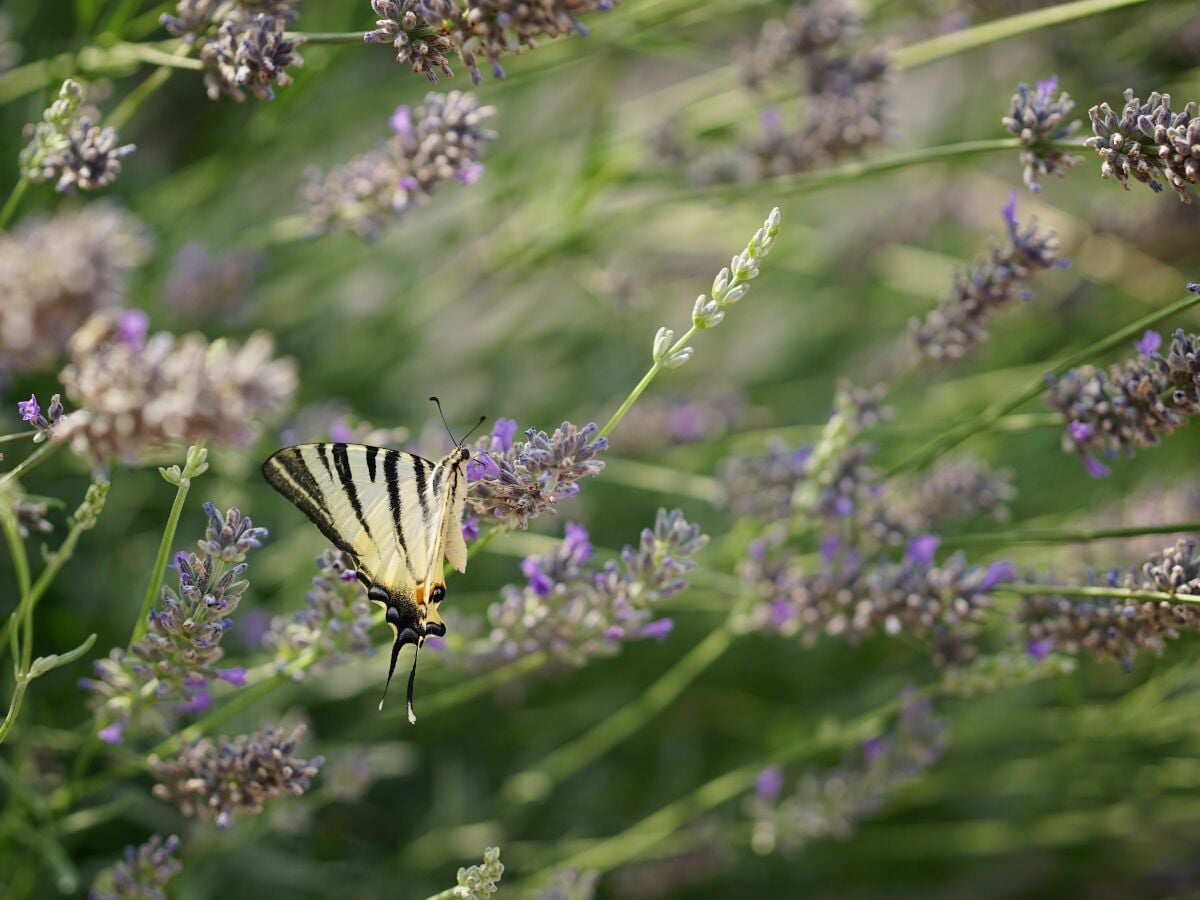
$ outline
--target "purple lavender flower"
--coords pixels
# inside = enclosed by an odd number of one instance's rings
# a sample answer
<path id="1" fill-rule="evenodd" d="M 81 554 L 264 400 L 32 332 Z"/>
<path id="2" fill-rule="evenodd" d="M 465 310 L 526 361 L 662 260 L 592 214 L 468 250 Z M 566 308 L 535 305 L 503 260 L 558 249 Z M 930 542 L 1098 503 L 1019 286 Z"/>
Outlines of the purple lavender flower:
<path id="1" fill-rule="evenodd" d="M 413 112 L 402 106 L 391 117 L 392 137 L 377 148 L 325 173 L 312 171 L 301 195 L 315 231 L 322 233 L 341 228 L 373 240 L 415 206 L 425 205 L 446 182 L 474 183 L 481 171 L 480 161 L 485 145 L 496 138 L 496 133 L 485 126 L 496 110 L 482 105 L 474 94 L 455 91 L 444 94 L 430 92 Z"/>
<path id="2" fill-rule="evenodd" d="M 166 895 L 163 890 L 167 883 L 182 870 L 182 865 L 175 857 L 180 845 L 179 837 L 172 835 L 164 840 L 160 835 L 155 835 L 138 847 L 126 846 L 120 861 L 97 877 L 89 893 L 89 900 L 162 900 Z"/>
<path id="3" fill-rule="evenodd" d="M 1014 299 L 1028 300 L 1034 295 L 1027 285 L 1039 271 L 1067 266 L 1067 261 L 1058 257 L 1060 245 L 1053 231 L 1039 231 L 1034 219 L 1022 230 L 1016 217 L 1016 195 L 1014 191 L 1002 212 L 1007 225 L 1008 241 L 1004 247 L 991 246 L 986 258 L 979 259 L 972 270 L 955 272 L 951 291 L 923 321 L 913 320 L 910 327 L 912 341 L 923 356 L 936 361 L 961 358 L 988 338 L 987 322 L 995 312 L 1010 305 Z"/>
<path id="4" fill-rule="evenodd" d="M 583 526 L 570 526 L 564 542 L 550 553 L 527 558 L 521 567 L 529 582 L 521 587 L 510 585 L 502 589 L 500 602 L 492 605 L 487 612 L 489 631 L 484 639 L 468 649 L 465 661 L 503 661 L 540 651 L 578 666 L 592 656 L 615 653 L 620 642 L 633 636 L 663 639 L 673 626 L 669 619 L 654 619 L 653 604 L 684 589 L 688 583 L 687 573 L 696 565 L 691 559 L 708 541 L 697 526 L 688 523 L 680 511 L 659 511 L 653 529 L 644 529 L 638 547 L 625 546 L 619 562 L 609 562 L 598 568 L 586 567 L 593 551 Z"/>
<path id="5" fill-rule="evenodd" d="M 1062 177 L 1068 169 L 1083 161 L 1055 144 L 1068 138 L 1081 126 L 1079 120 L 1067 121 L 1067 117 L 1075 104 L 1065 92 L 1057 93 L 1058 81 L 1057 75 L 1046 80 L 1037 82 L 1035 90 L 1031 92 L 1026 83 L 1021 83 L 1012 99 L 1010 111 L 1001 121 L 1011 134 L 1019 138 L 1024 146 L 1020 158 L 1023 168 L 1023 178 L 1030 191 L 1036 192 L 1041 190 L 1040 178 L 1050 175 Z"/>
<path id="6" fill-rule="evenodd" d="M 945 722 L 934 716 L 929 700 L 914 692 L 905 692 L 893 732 L 864 742 L 860 753 L 848 756 L 835 768 L 810 774 L 802 778 L 790 795 L 779 800 L 778 793 L 758 790 L 746 805 L 753 821 L 752 842 L 757 852 L 794 851 L 813 841 L 831 837 L 844 839 L 850 836 L 857 824 L 882 808 L 891 793 L 922 775 L 940 759 L 944 748 Z M 783 774 L 772 774 L 768 787 L 781 783 Z"/>
<path id="7" fill-rule="evenodd" d="M 28 401 L 22 401 L 18 402 L 18 412 L 22 420 L 28 422 L 36 422 L 42 419 L 41 410 L 35 395 L 32 395 Z"/>
<path id="8" fill-rule="evenodd" d="M 597 456 L 607 448 L 607 439 L 594 437 L 600 429 L 593 422 L 580 429 L 566 421 L 552 435 L 530 429 L 525 432 L 527 440 L 513 443 L 511 426 L 506 422 L 503 429 L 481 439 L 472 456 L 476 464 L 468 466 L 468 478 L 471 482 L 468 499 L 477 514 L 508 527 L 526 528 L 529 520 L 543 513 L 554 514 L 557 501 L 578 494 L 580 478 L 597 476 L 605 465 Z"/>
<path id="9" fill-rule="evenodd" d="M 92 695 L 91 705 L 102 726 L 101 734 L 120 740 L 134 724 L 140 729 L 151 724 L 165 730 L 180 715 L 201 712 L 211 704 L 210 683 L 219 679 L 236 686 L 246 683 L 244 668 L 221 669 L 216 666 L 225 654 L 220 644 L 248 584 L 241 576 L 247 568 L 244 558 L 250 550 L 260 547 L 267 530 L 255 526 L 235 508 L 222 515 L 211 502 L 204 507 L 209 519 L 204 539 L 198 542 L 200 553 L 179 553 L 176 558 L 179 578 L 178 590 L 164 586 L 159 605 L 150 613 L 148 634 L 125 650 L 117 648 L 93 666 L 98 677 L 85 685 Z"/>
<path id="10" fill-rule="evenodd" d="M 1162 346 L 1162 339 L 1158 332 L 1151 330 L 1147 330 L 1139 341 L 1135 342 L 1134 346 L 1142 356 L 1148 358 Z"/>
<path id="11" fill-rule="evenodd" d="M 919 565 L 930 566 L 933 562 L 934 556 L 941 543 L 941 536 L 928 534 L 912 538 L 909 542 L 907 548 L 907 558 L 912 562 Z"/>
<path id="12" fill-rule="evenodd" d="M 1027 647 L 1028 654 L 1039 662 L 1044 661 L 1054 648 L 1054 641 L 1049 638 L 1037 640 L 1029 640 Z"/>
<path id="13" fill-rule="evenodd" d="M 479 520 L 476 515 L 472 514 L 464 517 L 462 523 L 462 532 L 464 541 L 468 542 L 473 542 L 479 538 Z"/>
<path id="14" fill-rule="evenodd" d="M 292 614 L 274 617 L 263 639 L 263 646 L 274 651 L 277 669 L 299 680 L 309 675 L 319 675 L 349 658 L 373 655 L 375 648 L 370 636 L 371 620 L 370 605 L 363 587 L 356 577 L 352 560 L 347 554 L 330 549 L 317 558 L 318 573 L 313 576 L 305 606 Z M 303 656 L 308 664 L 302 668 L 291 665 Z"/>
<path id="15" fill-rule="evenodd" d="M 164 760 L 152 755 L 149 759 L 157 783 L 152 791 L 156 797 L 176 803 L 185 816 L 214 820 L 219 828 L 231 826 L 235 814 L 260 815 L 267 800 L 286 795 L 304 795 L 323 763 L 323 758 L 304 759 L 293 754 L 305 730 L 302 725 L 288 734 L 279 729 L 269 729 L 263 734 L 243 735 L 231 740 L 223 738 L 216 741 L 204 738 L 183 749 L 174 759 Z"/>
<path id="16" fill-rule="evenodd" d="M 287 68 L 303 66 L 303 59 L 296 49 L 299 42 L 285 36 L 286 18 L 259 14 L 249 21 L 239 17 L 228 19 L 220 25 L 216 37 L 207 41 L 200 50 L 200 58 L 204 66 L 206 92 L 212 101 L 224 95 L 243 103 L 247 91 L 259 100 L 275 100 L 274 86 L 288 86 L 293 80 Z"/>
<path id="17" fill-rule="evenodd" d="M 783 786 L 784 774 L 782 766 L 775 765 L 761 771 L 756 779 L 755 786 L 756 793 L 759 798 L 768 803 L 772 803 L 778 798 Z"/>
<path id="18" fill-rule="evenodd" d="M 1200 347 L 1196 336 L 1177 329 L 1165 357 L 1153 346 L 1154 340 L 1145 336 L 1138 345 L 1139 355 L 1104 369 L 1086 366 L 1071 370 L 1060 377 L 1050 377 L 1046 403 L 1064 416 L 1066 427 L 1062 442 L 1063 450 L 1077 454 L 1092 477 L 1105 477 L 1110 469 L 1099 460 L 1121 454 L 1130 457 L 1140 448 L 1152 446 L 1188 422 L 1200 409 Z"/>
<path id="19" fill-rule="evenodd" d="M 149 318 L 147 313 L 140 309 L 127 309 L 118 316 L 115 328 L 117 337 L 132 349 L 139 349 L 144 345 L 149 325 Z"/>

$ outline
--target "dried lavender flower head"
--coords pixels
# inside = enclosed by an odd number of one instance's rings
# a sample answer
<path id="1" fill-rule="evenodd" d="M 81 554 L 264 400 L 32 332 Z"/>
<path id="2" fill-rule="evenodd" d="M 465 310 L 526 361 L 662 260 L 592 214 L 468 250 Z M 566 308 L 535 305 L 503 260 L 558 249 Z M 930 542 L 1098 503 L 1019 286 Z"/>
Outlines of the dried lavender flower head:
<path id="1" fill-rule="evenodd" d="M 1153 92 L 1144 103 L 1131 89 L 1126 89 L 1124 104 L 1119 115 L 1105 102 L 1088 110 L 1094 135 L 1084 142 L 1085 146 L 1096 151 L 1101 160 L 1101 177 L 1116 178 L 1127 191 L 1130 179 L 1145 183 L 1155 192 L 1162 191 L 1162 180 L 1167 182 L 1183 203 L 1192 203 L 1187 186 L 1195 184 L 1200 176 L 1200 123 L 1195 102 L 1189 102 L 1178 112 L 1172 110 L 1170 94 Z"/>
<path id="2" fill-rule="evenodd" d="M 102 200 L 77 209 L 64 210 L 51 217 L 31 217 L 10 231 L 0 234 L 0 312 L 0 370 L 11 373 L 40 369 L 53 364 L 66 350 L 69 339 L 96 311 L 113 309 L 125 303 L 130 274 L 147 261 L 152 244 L 141 222 L 132 215 Z"/>
<path id="3" fill-rule="evenodd" d="M 125 847 L 121 861 L 98 875 L 89 893 L 89 900 L 165 900 L 166 895 L 164 888 L 169 881 L 182 870 L 182 864 L 174 857 L 180 846 L 180 839 L 174 835 L 164 838 L 156 834 L 144 843 L 136 847 Z"/>
<path id="4" fill-rule="evenodd" d="M 200 52 L 200 58 L 205 67 L 205 84 L 209 99 L 216 100 L 224 95 L 243 103 L 247 91 L 258 100 L 274 100 L 276 86 L 288 86 L 293 80 L 287 70 L 289 66 L 300 67 L 304 61 L 296 49 L 300 41 L 285 36 L 286 19 L 257 13 L 250 22 L 235 18 L 222 23 L 215 38 L 205 43 Z"/>
<path id="5" fill-rule="evenodd" d="M 454 181 L 467 185 L 477 182 L 483 172 L 482 157 L 485 144 L 497 138 L 495 132 L 486 127 L 496 108 L 482 105 L 474 94 L 454 91 L 444 94 L 430 92 L 419 107 L 398 106 L 390 120 L 392 137 L 377 148 L 327 172 L 311 171 L 301 193 L 314 229 L 318 234 L 341 228 L 372 240 L 412 208 L 427 204 L 442 185 Z"/>
<path id="6" fill-rule="evenodd" d="M 78 82 L 68 79 L 63 83 L 57 99 L 44 111 L 42 122 L 26 126 L 25 133 L 30 141 L 20 154 L 21 176 L 30 182 L 54 181 L 59 192 L 90 191 L 112 184 L 121 170 L 121 161 L 136 149 L 133 144 L 119 145 L 116 129 L 100 127 L 96 122 L 99 113 L 83 106 L 84 89 Z"/>
<path id="7" fill-rule="evenodd" d="M 911 340 L 920 354 L 927 359 L 938 361 L 960 359 L 989 337 L 988 323 L 992 315 L 1017 300 L 1027 301 L 1034 296 L 1029 284 L 1038 273 L 1050 269 L 1067 267 L 1068 261 L 1059 257 L 1060 245 L 1054 231 L 1039 229 L 1035 218 L 1022 228 L 1016 217 L 1016 195 L 1015 191 L 1002 211 L 1007 227 L 1007 242 L 1002 246 L 992 245 L 986 256 L 980 258 L 971 270 L 955 272 L 950 293 L 922 320 L 914 319 L 910 326 Z"/>
<path id="8" fill-rule="evenodd" d="M 254 440 L 263 422 L 279 414 L 290 400 L 297 383 L 296 365 L 292 360 L 272 358 L 273 340 L 265 331 L 252 334 L 242 346 L 224 339 L 210 343 L 197 333 L 178 338 L 164 331 L 147 337 L 144 318 L 134 316 L 110 313 L 93 316 L 70 340 L 71 360 L 60 376 L 67 395 L 78 409 L 64 418 L 54 436 L 71 444 L 73 450 L 102 464 L 111 457 L 133 462 L 152 449 L 202 440 L 245 446 Z"/>
<path id="9" fill-rule="evenodd" d="M 269 728 L 263 733 L 214 740 L 203 738 L 181 750 L 177 757 L 166 761 L 153 754 L 149 759 L 156 781 L 153 792 L 157 798 L 176 803 L 185 816 L 214 821 L 220 829 L 233 825 L 235 814 L 260 815 L 268 801 L 287 795 L 300 796 L 307 792 L 324 761 L 321 756 L 307 760 L 294 754 L 306 730 L 299 725 L 290 734 L 281 729 Z"/>
<path id="10" fill-rule="evenodd" d="M 588 31 L 577 18 L 582 13 L 611 10 L 618 0 L 540 0 L 536 4 L 512 0 L 372 0 L 372 8 L 377 16 L 376 29 L 363 35 L 366 42 L 392 44 L 398 63 L 410 65 L 414 73 L 422 73 L 435 84 L 439 74 L 452 75 L 446 55 L 455 51 L 477 85 L 482 80 L 476 56 L 481 53 L 490 63 L 495 78 L 504 78 L 500 56 L 537 48 L 539 39 L 574 33 L 586 35 Z"/>
<path id="11" fill-rule="evenodd" d="M 1080 120 L 1067 121 L 1067 117 L 1075 105 L 1066 92 L 1057 92 L 1058 78 L 1053 75 L 1048 79 L 1038 82 L 1033 91 L 1022 81 L 1012 99 L 1010 111 L 1001 121 L 1011 134 L 1019 138 L 1024 146 L 1020 158 L 1023 168 L 1023 179 L 1030 191 L 1037 192 L 1041 190 L 1040 178 L 1052 175 L 1062 177 L 1068 169 L 1080 164 L 1083 160 L 1054 144 L 1069 138 L 1080 126 Z"/>

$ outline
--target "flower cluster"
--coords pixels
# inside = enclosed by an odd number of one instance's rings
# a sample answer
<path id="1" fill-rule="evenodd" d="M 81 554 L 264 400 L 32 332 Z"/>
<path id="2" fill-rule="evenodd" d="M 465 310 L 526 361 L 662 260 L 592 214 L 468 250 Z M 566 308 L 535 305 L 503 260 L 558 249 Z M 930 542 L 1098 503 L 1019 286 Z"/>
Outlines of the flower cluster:
<path id="1" fill-rule="evenodd" d="M 1129 89 L 1125 91 L 1125 103 L 1118 115 L 1106 102 L 1089 110 L 1094 136 L 1085 140 L 1085 146 L 1096 151 L 1102 161 L 1101 174 L 1103 178 L 1116 178 L 1128 191 L 1130 178 L 1146 184 L 1156 192 L 1161 191 L 1165 180 L 1185 204 L 1191 202 L 1187 187 L 1200 177 L 1200 119 L 1195 102 L 1189 102 L 1178 112 L 1172 111 L 1170 95 L 1153 92 L 1145 103 Z"/>
<path id="2" fill-rule="evenodd" d="M 132 144 L 120 145 L 116 131 L 111 127 L 102 128 L 95 122 L 99 117 L 95 109 L 83 107 L 84 91 L 80 84 L 69 79 L 62 84 L 58 97 L 44 113 L 42 122 L 27 126 L 25 131 L 31 142 L 20 153 L 21 176 L 31 182 L 55 182 L 59 192 L 90 191 L 112 184 L 121 170 L 121 160 L 137 149 Z"/>
<path id="3" fill-rule="evenodd" d="M 1001 121 L 1011 134 L 1020 139 L 1024 147 L 1020 155 L 1025 183 L 1033 193 L 1041 190 L 1039 178 L 1065 175 L 1066 170 L 1080 164 L 1083 160 L 1055 144 L 1070 137 L 1082 124 L 1077 120 L 1067 121 L 1067 117 L 1075 105 L 1066 92 L 1057 92 L 1058 82 L 1057 75 L 1037 83 L 1033 91 L 1024 83 L 1020 83 L 1012 99 L 1010 111 Z"/>
<path id="4" fill-rule="evenodd" d="M 172 835 L 165 839 L 156 834 L 144 843 L 136 847 L 130 846 L 125 848 L 121 861 L 101 873 L 94 882 L 89 893 L 89 900 L 165 900 L 166 896 L 164 889 L 167 883 L 182 870 L 182 864 L 174 857 L 180 846 L 179 837 Z"/>
<path id="5" fill-rule="evenodd" d="M 1110 366 L 1107 370 L 1085 365 L 1057 377 L 1048 375 L 1047 405 L 1064 415 L 1066 426 L 1062 441 L 1063 450 L 1077 454 L 1094 477 L 1105 477 L 1110 471 L 1100 458 L 1114 458 L 1120 453 L 1131 457 L 1137 448 L 1152 446 L 1183 425 L 1200 410 L 1200 353 L 1197 337 L 1177 329 L 1166 356 L 1159 352 L 1161 337 L 1151 330 L 1138 343 L 1138 356 Z"/>
<path id="6" fill-rule="evenodd" d="M 243 103 L 247 91 L 260 101 L 275 99 L 274 85 L 287 86 L 293 81 L 287 70 L 288 66 L 300 67 L 304 61 L 296 49 L 299 41 L 285 36 L 285 19 L 259 14 L 249 24 L 230 19 L 220 25 L 216 37 L 206 42 L 199 53 L 205 68 L 205 87 L 210 99 L 215 100 L 224 95 Z"/>
<path id="7" fill-rule="evenodd" d="M 244 249 L 235 249 L 215 255 L 202 242 L 192 241 L 182 246 L 172 259 L 163 290 L 163 303 L 176 313 L 189 318 L 213 321 L 238 319 L 247 307 L 250 291 L 263 265 L 263 257 L 256 252 Z"/>
<path id="8" fill-rule="evenodd" d="M 898 563 L 884 559 L 869 560 L 856 550 L 843 550 L 838 544 L 823 546 L 821 567 L 808 573 L 789 552 L 773 552 L 763 542 L 757 545 L 741 566 L 740 574 L 756 589 L 760 602 L 750 614 L 749 626 L 798 635 L 809 646 L 822 634 L 856 643 L 881 632 L 893 636 L 903 633 L 931 642 L 934 662 L 939 665 L 958 664 L 970 658 L 975 651 L 972 642 L 991 603 L 990 591 L 1012 577 L 1011 564 L 1003 562 L 984 567 L 970 565 L 959 553 L 937 566 L 932 562 L 938 539 L 931 537 L 911 540 L 906 557 Z"/>
<path id="9" fill-rule="evenodd" d="M 1028 284 L 1039 271 L 1068 266 L 1067 261 L 1058 257 L 1060 245 L 1053 231 L 1038 229 L 1036 218 L 1022 228 L 1016 219 L 1016 196 L 1015 191 L 1003 210 L 1008 232 L 1008 241 L 1003 247 L 992 245 L 986 257 L 980 259 L 972 269 L 955 273 L 951 291 L 923 321 L 913 320 L 910 330 L 912 340 L 917 349 L 925 358 L 936 361 L 961 358 L 988 337 L 987 323 L 993 313 L 1011 304 L 1014 299 L 1029 300 L 1034 295 Z"/>
<path id="10" fill-rule="evenodd" d="M 242 577 L 247 567 L 244 561 L 248 551 L 259 547 L 267 532 L 232 508 L 222 515 L 211 502 L 203 506 L 209 517 L 205 538 L 198 542 L 199 553 L 178 552 L 174 561 L 180 575 L 178 591 L 164 586 L 159 604 L 150 614 L 148 634 L 125 650 L 114 648 L 107 658 L 95 662 L 96 679 L 85 679 L 80 683 L 92 693 L 92 706 L 101 725 L 100 738 L 110 743 L 119 743 L 132 723 L 140 728 L 151 715 L 160 725 L 172 722 L 179 714 L 201 712 L 211 705 L 210 683 L 219 679 L 238 687 L 245 684 L 244 668 L 217 668 L 224 652 L 220 644 L 248 584 Z"/>
<path id="11" fill-rule="evenodd" d="M 1097 660 L 1112 659 L 1129 671 L 1139 650 L 1161 655 L 1167 640 L 1177 639 L 1182 630 L 1200 631 L 1200 606 L 1194 603 L 1176 603 L 1165 600 L 1127 601 L 1102 599 L 1095 601 L 1051 595 L 1023 596 L 1016 620 L 1028 641 L 1029 652 L 1040 660 L 1052 651 L 1073 654 L 1086 650 Z M 1110 571 L 1101 581 L 1103 586 L 1190 596 L 1200 596 L 1200 565 L 1194 541 L 1181 540 L 1124 575 L 1120 570 Z"/>
<path id="12" fill-rule="evenodd" d="M 23 222 L 15 229 L 0 235 L 0 309 L 0 369 L 9 373 L 40 369 L 55 363 L 65 350 L 70 337 L 96 311 L 117 308 L 125 302 L 129 275 L 149 258 L 150 243 L 140 222 L 129 214 L 102 201 L 48 218 L 34 217 Z"/>
<path id="13" fill-rule="evenodd" d="M 307 606 L 289 617 L 275 616 L 263 638 L 263 645 L 274 652 L 278 667 L 282 672 L 299 659 L 304 658 L 308 664 L 303 668 L 294 668 L 293 676 L 298 680 L 309 674 L 317 674 L 349 657 L 370 655 L 375 651 L 369 634 L 371 623 L 370 604 L 353 568 L 353 562 L 347 554 L 330 549 L 316 559 L 319 573 L 312 578 L 312 588 L 306 597 Z"/>
<path id="14" fill-rule="evenodd" d="M 863 39 L 861 15 L 851 0 L 820 0 L 814 3 L 797 3 L 787 21 L 769 20 L 754 48 L 743 55 L 747 82 L 758 88 L 768 75 L 798 65 L 802 72 L 807 98 L 806 118 L 795 132 L 787 131 L 777 110 L 769 109 L 763 117 L 763 135 L 752 148 L 753 162 L 743 174 L 758 178 L 810 170 L 883 140 L 889 108 L 887 85 L 890 78 L 892 52 L 888 46 Z"/>
<path id="15" fill-rule="evenodd" d="M 29 400 L 18 402 L 18 413 L 23 421 L 29 423 L 35 429 L 34 442 L 39 443 L 49 438 L 52 434 L 55 427 L 63 418 L 64 410 L 60 394 L 52 394 L 49 405 L 44 415 L 36 396 L 31 394 Z"/>
<path id="16" fill-rule="evenodd" d="M 619 562 L 609 562 L 597 569 L 587 567 L 593 551 L 584 526 L 568 523 L 563 543 L 548 554 L 527 557 L 521 566 L 528 582 L 523 586 L 509 585 L 502 589 L 501 601 L 492 605 L 486 614 L 489 631 L 479 647 L 471 648 L 470 657 L 502 661 L 541 651 L 576 666 L 591 657 L 615 652 L 622 640 L 640 637 L 664 638 L 673 626 L 669 619 L 654 619 L 653 604 L 686 588 L 688 571 L 696 565 L 691 558 L 708 542 L 698 527 L 687 522 L 680 511 L 658 510 L 654 529 L 644 529 L 638 547 L 624 546 Z"/>
<path id="17" fill-rule="evenodd" d="M 325 174 L 313 170 L 301 193 L 314 229 L 319 233 L 339 228 L 373 239 L 414 206 L 424 205 L 448 181 L 472 185 L 482 174 L 481 158 L 485 144 L 495 139 L 496 133 L 484 127 L 495 111 L 491 106 L 481 106 L 475 94 L 454 91 L 446 94 L 430 93 L 416 110 L 400 105 L 391 118 L 392 137 L 375 150 L 359 156 Z"/>
<path id="18" fill-rule="evenodd" d="M 500 418 L 491 433 L 480 440 L 468 465 L 469 501 L 476 513 L 506 527 L 526 528 L 530 519 L 544 513 L 553 514 L 558 501 L 579 494 L 579 479 L 598 475 L 605 465 L 597 456 L 607 448 L 607 439 L 595 437 L 599 429 L 593 422 L 580 429 L 566 421 L 551 434 L 530 428 L 525 433 L 525 441 L 515 441 L 516 421 Z"/>
<path id="19" fill-rule="evenodd" d="M 269 728 L 263 734 L 241 735 L 232 740 L 203 738 L 185 748 L 173 759 L 165 760 L 152 755 L 149 759 L 156 781 L 153 792 L 156 797 L 176 803 L 185 816 L 214 820 L 219 829 L 230 827 L 236 813 L 253 816 L 261 813 L 267 800 L 286 795 L 303 796 L 323 764 L 323 758 L 304 759 L 294 754 L 305 730 L 301 725 L 288 734 L 282 729 Z"/>
<path id="20" fill-rule="evenodd" d="M 456 887 L 452 889 L 453 896 L 462 900 L 486 900 L 498 891 L 498 886 L 505 868 L 500 859 L 500 849 L 495 847 L 485 849 L 482 864 L 458 869 L 456 880 Z"/>
<path id="21" fill-rule="evenodd" d="M 756 852 L 794 851 L 817 839 L 849 837 L 858 823 L 881 809 L 891 794 L 920 776 L 941 758 L 944 748 L 945 722 L 934 715 L 930 702 L 922 695 L 910 691 L 902 697 L 897 726 L 892 733 L 865 741 L 859 750 L 834 769 L 805 776 L 788 796 L 782 797 L 785 773 L 778 767 L 764 770 L 757 780 L 755 796 L 747 804 L 753 821 L 752 844 Z"/>
<path id="22" fill-rule="evenodd" d="M 422 73 L 435 84 L 439 73 L 453 75 L 446 55 L 455 51 L 477 85 L 482 80 L 476 55 L 482 55 L 490 62 L 494 78 L 504 78 L 500 56 L 536 48 L 538 39 L 577 33 L 586 36 L 587 30 L 577 18 L 581 14 L 612 9 L 618 0 L 539 0 L 533 3 L 516 0 L 371 0 L 371 6 L 378 18 L 376 29 L 363 35 L 366 42 L 392 44 L 398 63 L 410 65 L 414 73 Z"/>
<path id="23" fill-rule="evenodd" d="M 731 259 L 730 265 L 721 269 L 714 279 L 711 290 L 711 298 L 701 293 L 694 303 L 692 315 L 693 326 L 700 329 L 712 328 L 722 321 L 728 308 L 740 300 L 749 290 L 749 283 L 760 274 L 759 266 L 773 248 L 781 225 L 781 215 L 778 207 L 773 209 L 742 251 Z M 653 359 L 668 368 L 678 367 L 691 358 L 691 347 L 676 348 L 670 329 L 660 328 L 654 342 Z"/>
<path id="24" fill-rule="evenodd" d="M 297 383 L 296 366 L 290 359 L 272 359 L 273 341 L 267 333 L 254 333 L 242 347 L 224 339 L 210 344 L 197 333 L 178 338 L 166 332 L 146 337 L 145 316 L 96 314 L 70 340 L 70 362 L 60 376 L 67 395 L 79 408 L 61 420 L 54 438 L 69 442 L 74 450 L 102 463 L 112 456 L 134 461 L 151 449 L 203 439 L 245 445 L 254 439 L 263 421 L 280 412 L 290 400 Z"/>
<path id="25" fill-rule="evenodd" d="M 169 33 L 184 40 L 187 44 L 194 44 L 202 37 L 211 33 L 223 23 L 250 24 L 259 15 L 267 15 L 289 23 L 297 20 L 299 0 L 177 0 L 175 14 L 164 13 L 160 18 L 160 22 Z"/>

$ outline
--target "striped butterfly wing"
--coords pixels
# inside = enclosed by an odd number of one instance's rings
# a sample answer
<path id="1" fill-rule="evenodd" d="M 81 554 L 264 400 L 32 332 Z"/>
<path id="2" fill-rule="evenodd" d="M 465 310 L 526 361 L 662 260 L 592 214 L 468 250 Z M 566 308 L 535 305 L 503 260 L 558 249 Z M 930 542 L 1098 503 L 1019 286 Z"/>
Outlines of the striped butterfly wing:
<path id="1" fill-rule="evenodd" d="M 427 583 L 431 556 L 441 542 L 435 527 L 441 523 L 441 505 L 431 482 L 440 466 L 412 454 L 363 445 L 338 443 L 313 443 L 283 448 L 263 463 L 263 475 L 272 486 L 297 506 L 333 544 L 353 557 L 362 580 L 411 601 L 416 587 Z"/>

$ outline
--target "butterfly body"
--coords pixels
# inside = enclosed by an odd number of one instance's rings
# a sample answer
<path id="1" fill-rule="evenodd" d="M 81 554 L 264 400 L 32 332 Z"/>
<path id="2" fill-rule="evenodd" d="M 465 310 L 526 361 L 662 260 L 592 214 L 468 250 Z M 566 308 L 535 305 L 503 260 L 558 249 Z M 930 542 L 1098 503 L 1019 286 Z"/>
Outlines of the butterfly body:
<path id="1" fill-rule="evenodd" d="M 437 611 L 444 597 L 443 558 L 460 572 L 466 569 L 467 551 L 461 528 L 467 489 L 466 466 L 471 454 L 461 445 L 436 463 L 413 454 L 365 445 L 341 443 L 313 443 L 287 447 L 273 454 L 262 466 L 263 475 L 272 486 L 299 508 L 335 546 L 349 554 L 355 562 L 357 576 L 367 589 L 369 599 L 383 607 L 394 636 L 388 680 L 394 670 L 400 650 L 409 643 L 419 650 L 428 636 L 444 636 L 446 628 Z M 409 683 L 409 719 L 415 721 L 411 699 L 416 657 Z"/>

